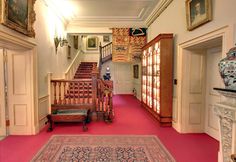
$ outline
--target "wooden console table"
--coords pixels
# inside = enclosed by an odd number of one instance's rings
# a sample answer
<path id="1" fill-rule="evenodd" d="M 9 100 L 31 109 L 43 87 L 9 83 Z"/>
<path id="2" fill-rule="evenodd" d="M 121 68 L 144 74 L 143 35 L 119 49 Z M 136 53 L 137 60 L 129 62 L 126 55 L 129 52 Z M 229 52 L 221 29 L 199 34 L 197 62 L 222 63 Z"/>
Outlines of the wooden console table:
<path id="1" fill-rule="evenodd" d="M 57 110 L 51 114 L 47 115 L 47 117 L 49 125 L 48 131 L 52 131 L 53 129 L 54 122 L 82 122 L 83 124 L 83 131 L 87 131 L 88 128 L 87 128 L 86 124 L 89 120 L 89 114 L 90 110 L 84 109 L 63 109 L 61 110 Z"/>

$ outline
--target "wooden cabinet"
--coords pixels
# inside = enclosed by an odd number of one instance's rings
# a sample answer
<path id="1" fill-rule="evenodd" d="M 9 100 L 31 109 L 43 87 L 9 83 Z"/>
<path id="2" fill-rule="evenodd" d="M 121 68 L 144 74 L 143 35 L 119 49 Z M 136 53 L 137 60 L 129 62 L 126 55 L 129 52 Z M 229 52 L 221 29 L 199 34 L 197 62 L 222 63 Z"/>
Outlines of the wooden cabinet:
<path id="1" fill-rule="evenodd" d="M 142 105 L 159 121 L 161 126 L 171 126 L 172 120 L 172 114 L 173 80 L 173 34 L 160 34 L 155 38 L 143 47 L 142 62 Z"/>

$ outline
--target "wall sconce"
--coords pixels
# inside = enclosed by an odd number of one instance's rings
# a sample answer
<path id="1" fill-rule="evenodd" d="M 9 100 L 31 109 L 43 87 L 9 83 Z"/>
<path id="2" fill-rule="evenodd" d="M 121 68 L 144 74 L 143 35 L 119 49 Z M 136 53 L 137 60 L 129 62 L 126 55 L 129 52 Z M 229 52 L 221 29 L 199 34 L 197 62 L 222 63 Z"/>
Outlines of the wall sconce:
<path id="1" fill-rule="evenodd" d="M 61 47 L 66 46 L 67 46 L 68 42 L 64 37 L 63 40 L 60 36 L 60 38 L 56 36 L 55 38 L 54 36 L 54 41 L 56 52 L 57 54 L 57 49 L 59 45 L 59 43 Z"/>

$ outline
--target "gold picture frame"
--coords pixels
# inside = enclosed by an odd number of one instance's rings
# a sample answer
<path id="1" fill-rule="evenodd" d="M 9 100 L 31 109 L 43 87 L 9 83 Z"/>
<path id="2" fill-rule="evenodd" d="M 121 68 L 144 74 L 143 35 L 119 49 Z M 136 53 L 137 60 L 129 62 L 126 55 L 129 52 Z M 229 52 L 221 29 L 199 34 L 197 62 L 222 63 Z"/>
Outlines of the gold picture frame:
<path id="1" fill-rule="evenodd" d="M 211 0 L 186 0 L 186 13 L 187 25 L 187 29 L 190 31 L 212 20 L 212 9 Z"/>
<path id="2" fill-rule="evenodd" d="M 97 50 L 98 48 L 98 37 L 94 37 L 96 36 L 92 37 L 87 37 L 87 39 L 86 46 L 87 50 Z"/>
<path id="3" fill-rule="evenodd" d="M 0 5 L 1 9 L 0 16 L 0 23 L 14 30 L 30 37 L 35 37 L 35 32 L 33 28 L 33 22 L 34 24 L 36 15 L 34 9 L 34 5 L 36 0 L 0 0 Z"/>

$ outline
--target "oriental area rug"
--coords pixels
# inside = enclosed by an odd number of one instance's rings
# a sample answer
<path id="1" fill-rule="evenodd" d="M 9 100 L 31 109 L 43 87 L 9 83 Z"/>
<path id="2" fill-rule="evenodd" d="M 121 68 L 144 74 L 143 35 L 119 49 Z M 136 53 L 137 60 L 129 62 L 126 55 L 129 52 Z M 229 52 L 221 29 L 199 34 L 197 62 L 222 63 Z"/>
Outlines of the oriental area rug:
<path id="1" fill-rule="evenodd" d="M 37 154 L 32 160 L 32 162 L 175 162 L 174 159 L 156 136 L 138 135 L 139 136 L 123 135 L 111 136 L 107 135 L 103 136 L 99 135 L 53 135 L 49 140 Z"/>

